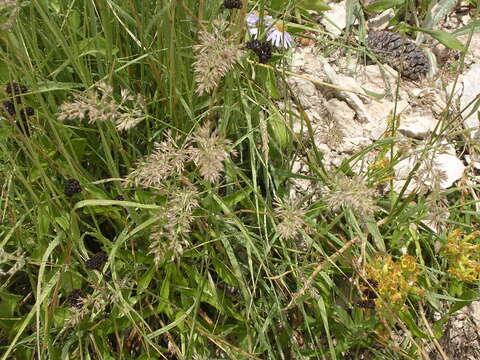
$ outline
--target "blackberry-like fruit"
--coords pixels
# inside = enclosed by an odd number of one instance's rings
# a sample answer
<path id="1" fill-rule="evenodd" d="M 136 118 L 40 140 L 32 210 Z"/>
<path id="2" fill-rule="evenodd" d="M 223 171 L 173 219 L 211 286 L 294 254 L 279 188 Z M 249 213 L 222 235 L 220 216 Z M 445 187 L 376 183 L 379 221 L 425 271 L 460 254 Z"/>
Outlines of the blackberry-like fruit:
<path id="1" fill-rule="evenodd" d="M 122 195 L 119 195 L 113 199 L 119 201 L 124 201 L 125 200 L 123 196 Z"/>
<path id="2" fill-rule="evenodd" d="M 80 289 L 75 289 L 68 295 L 65 301 L 65 302 L 71 306 L 79 309 L 83 307 L 83 303 L 82 299 L 86 297 L 85 296 L 84 292 Z"/>
<path id="3" fill-rule="evenodd" d="M 27 107 L 25 107 L 24 111 L 22 112 L 24 112 L 26 116 L 33 116 L 35 112 L 33 108 L 29 106 Z"/>
<path id="4" fill-rule="evenodd" d="M 87 269 L 92 270 L 100 270 L 104 267 L 103 266 L 107 260 L 107 255 L 103 252 L 98 252 L 85 262 Z"/>
<path id="5" fill-rule="evenodd" d="M 388 31 L 369 32 L 367 39 L 367 45 L 375 55 L 377 55 L 380 62 L 386 63 L 401 73 L 401 75 L 412 80 L 419 80 L 427 74 L 429 69 L 429 63 L 427 57 L 419 47 L 412 40 L 404 40 L 400 34 Z"/>
<path id="6" fill-rule="evenodd" d="M 28 88 L 24 85 L 20 84 L 16 82 L 11 82 L 6 85 L 5 90 L 8 95 L 13 96 L 19 95 L 24 93 L 28 92 Z"/>
<path id="7" fill-rule="evenodd" d="M 8 100 L 3 102 L 3 106 L 5 110 L 10 116 L 14 116 L 16 114 L 15 105 L 12 101 Z"/>
<path id="8" fill-rule="evenodd" d="M 259 50 L 261 46 L 261 42 L 260 41 L 256 39 L 252 39 L 245 44 L 245 48 L 249 49 L 255 52 Z"/>
<path id="9" fill-rule="evenodd" d="M 240 0 L 225 0 L 223 4 L 224 7 L 228 9 L 241 9 L 242 7 L 242 1 Z"/>
<path id="10" fill-rule="evenodd" d="M 261 43 L 259 51 L 257 53 L 260 63 L 267 63 L 270 59 L 272 56 L 272 48 L 270 42 L 266 41 L 265 41 Z"/>
<path id="11" fill-rule="evenodd" d="M 10 96 L 12 101 L 14 100 L 17 104 L 21 104 L 22 103 L 21 94 L 28 92 L 28 88 L 25 86 L 16 82 L 11 82 L 6 85 L 5 89 L 6 93 Z"/>
<path id="12" fill-rule="evenodd" d="M 70 197 L 74 195 L 75 194 L 80 193 L 82 189 L 79 182 L 75 179 L 72 178 L 67 181 L 64 188 L 64 192 L 66 196 Z"/>
<path id="13" fill-rule="evenodd" d="M 371 300 L 362 300 L 356 303 L 355 302 L 355 306 L 366 309 L 374 309 L 375 307 L 375 302 Z"/>
<path id="14" fill-rule="evenodd" d="M 261 63 L 267 63 L 272 56 L 272 48 L 270 42 L 266 41 L 262 41 L 262 42 L 255 39 L 253 39 L 246 43 L 245 47 L 255 52 L 259 59 L 260 64 Z"/>

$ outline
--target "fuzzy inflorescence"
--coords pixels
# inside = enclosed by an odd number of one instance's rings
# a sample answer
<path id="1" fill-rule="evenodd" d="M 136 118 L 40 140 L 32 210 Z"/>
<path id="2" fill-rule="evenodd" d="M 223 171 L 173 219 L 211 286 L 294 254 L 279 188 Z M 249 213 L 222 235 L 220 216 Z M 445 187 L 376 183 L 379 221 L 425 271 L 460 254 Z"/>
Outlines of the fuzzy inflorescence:
<path id="1" fill-rule="evenodd" d="M 213 25 L 211 31 L 204 30 L 200 30 L 199 35 L 199 44 L 195 45 L 194 48 L 196 55 L 196 60 L 193 65 L 194 69 L 197 94 L 202 95 L 210 92 L 218 86 L 223 78 L 233 67 L 235 63 L 239 60 L 243 53 L 236 39 L 235 35 L 230 36 L 224 35 L 228 32 L 228 28 L 224 22 L 216 21 Z"/>
<path id="2" fill-rule="evenodd" d="M 11 30 L 15 22 L 19 9 L 19 5 L 17 0 L 0 0 L 0 13 L 5 20 L 0 25 L 0 30 L 4 30 L 8 31 Z"/>
<path id="3" fill-rule="evenodd" d="M 279 224 L 277 226 L 277 231 L 281 239 L 291 239 L 295 237 L 303 227 L 304 227 L 305 223 L 303 219 L 306 213 L 302 206 L 302 200 L 300 199 L 289 198 L 285 200 L 276 199 L 275 203 L 276 207 L 275 212 L 276 217 L 280 220 Z"/>
<path id="4" fill-rule="evenodd" d="M 211 125 L 207 123 L 197 129 L 197 131 L 187 137 L 182 145 L 176 145 L 180 142 L 180 138 L 173 138 L 168 131 L 165 135 L 165 140 L 155 144 L 155 149 L 153 153 L 142 158 L 137 164 L 136 168 L 127 176 L 127 183 L 138 186 L 163 188 L 166 183 L 171 179 L 178 179 L 183 178 L 186 164 L 192 161 L 196 166 L 201 176 L 207 181 L 214 183 L 219 179 L 224 169 L 224 163 L 228 156 L 236 153 L 232 148 L 230 140 L 218 134 L 216 130 L 211 130 Z"/>
<path id="5" fill-rule="evenodd" d="M 191 143 L 194 143 L 188 149 L 190 158 L 197 166 L 202 177 L 211 183 L 215 183 L 219 178 L 224 169 L 224 162 L 228 157 L 230 155 L 234 155 L 235 153 L 231 148 L 231 141 L 223 136 L 218 135 L 217 130 L 212 130 L 210 125 L 208 123 L 198 129 L 191 139 Z"/>
<path id="6" fill-rule="evenodd" d="M 58 117 L 59 121 L 74 120 L 83 120 L 88 118 L 89 123 L 111 121 L 115 123 L 116 127 L 119 131 L 128 130 L 134 127 L 146 118 L 144 110 L 146 105 L 140 94 L 133 96 L 127 89 L 122 89 L 120 101 L 117 101 L 114 95 L 113 88 L 109 85 L 102 82 L 97 85 L 95 90 L 90 90 L 80 94 L 76 95 L 74 101 L 62 103 Z M 132 106 L 126 106 L 127 102 L 133 102 Z"/>
<path id="7" fill-rule="evenodd" d="M 151 252 L 154 256 L 154 260 L 157 267 L 163 260 L 177 260 L 183 253 L 184 249 L 188 244 L 187 235 L 190 233 L 193 220 L 192 212 L 199 206 L 199 194 L 193 185 L 187 185 L 187 186 L 170 189 L 169 195 L 166 203 L 160 209 L 157 214 L 159 221 L 152 231 L 151 238 L 152 242 L 150 246 Z"/>
<path id="8" fill-rule="evenodd" d="M 377 208 L 375 198 L 376 190 L 369 188 L 362 177 L 358 176 L 350 178 L 340 173 L 337 177 L 332 186 L 332 189 L 325 191 L 325 202 L 335 211 L 342 209 L 351 209 L 359 219 L 363 219 L 374 214 Z"/>

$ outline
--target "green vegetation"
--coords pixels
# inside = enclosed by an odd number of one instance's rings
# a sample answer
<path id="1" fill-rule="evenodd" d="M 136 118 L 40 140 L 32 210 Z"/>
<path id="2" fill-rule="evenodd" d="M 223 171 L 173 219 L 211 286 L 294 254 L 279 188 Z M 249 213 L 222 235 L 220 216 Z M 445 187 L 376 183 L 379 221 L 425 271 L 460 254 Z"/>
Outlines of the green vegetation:
<path id="1" fill-rule="evenodd" d="M 419 359 L 427 354 L 434 338 L 438 339 L 449 312 L 477 299 L 480 262 L 476 187 L 463 183 L 444 191 L 437 189 L 434 203 L 419 192 L 403 197 L 391 190 L 381 197 L 375 189 L 389 186 L 397 158 L 392 156 L 396 137 L 394 115 L 390 133 L 371 147 L 378 150 L 378 160 L 361 176 L 351 169 L 364 153 L 355 154 L 334 173 L 325 169 L 306 114 L 293 114 L 299 103 L 284 79 L 289 50 L 249 42 L 251 29 L 257 29 L 261 41 L 271 34 L 265 25 L 267 12 L 277 23 L 277 32 L 285 28 L 300 38 L 317 24 L 307 10 L 326 10 L 325 4 L 315 1 L 243 2 L 241 9 L 226 9 L 221 1 L 189 0 L 55 0 L 3 1 L 0 21 L 0 80 L 3 105 L 0 127 L 0 359 L 360 359 Z M 434 24 L 428 15 L 434 1 L 423 1 L 414 20 L 404 17 L 406 6 L 415 6 L 413 1 L 389 1 L 380 7 L 397 9 L 396 21 L 406 32 Z M 292 179 L 303 177 L 291 171 L 294 157 L 302 157 L 317 187 L 310 193 L 292 195 Z M 348 36 L 332 43 L 324 32 L 316 32 L 326 52 L 341 45 L 365 57 L 364 30 L 349 23 L 348 28 L 361 39 L 352 46 Z M 436 234 L 424 222 L 430 210 L 437 210 L 444 229 Z M 431 147 L 447 136 L 453 115 L 446 108 L 442 134 L 431 139 Z M 294 115 L 300 117 L 311 138 L 302 140 L 293 130 Z M 254 26 L 247 27 L 247 17 L 252 9 L 263 15 Z M 348 2 L 352 13 L 364 12 L 358 3 Z M 437 39 L 458 46 L 450 37 L 435 33 Z M 399 330 L 405 335 L 402 344 L 392 340 Z M 439 321 L 432 320 L 434 311 L 443 315 Z M 478 146 L 461 140 L 459 146 Z"/>

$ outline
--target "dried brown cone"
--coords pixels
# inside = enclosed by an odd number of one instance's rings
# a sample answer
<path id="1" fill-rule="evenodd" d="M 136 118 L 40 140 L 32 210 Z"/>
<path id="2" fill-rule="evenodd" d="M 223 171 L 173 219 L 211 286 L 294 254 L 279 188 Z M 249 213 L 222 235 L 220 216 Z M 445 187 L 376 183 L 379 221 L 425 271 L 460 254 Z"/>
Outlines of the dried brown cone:
<path id="1" fill-rule="evenodd" d="M 369 32 L 367 39 L 367 45 L 370 49 L 378 58 L 380 62 L 388 64 L 401 73 L 401 75 L 412 80 L 419 80 L 427 74 L 429 70 L 429 63 L 427 57 L 419 47 L 412 41 L 407 39 L 403 39 L 401 35 L 390 31 Z"/>

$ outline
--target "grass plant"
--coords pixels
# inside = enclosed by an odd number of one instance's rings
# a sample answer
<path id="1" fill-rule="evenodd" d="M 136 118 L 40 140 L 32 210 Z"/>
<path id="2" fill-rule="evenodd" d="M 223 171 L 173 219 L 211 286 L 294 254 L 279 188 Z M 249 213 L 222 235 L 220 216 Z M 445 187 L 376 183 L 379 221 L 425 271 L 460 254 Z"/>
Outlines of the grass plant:
<path id="1" fill-rule="evenodd" d="M 228 0 L 229 10 L 221 1 L 187 0 L 35 0 L 27 1 L 0 1 L 2 26 L 0 33 L 0 83 L 7 87 L 0 97 L 14 107 L 4 107 L 0 123 L 0 359 L 427 359 L 450 313 L 477 299 L 479 278 L 478 187 L 468 175 L 450 189 L 402 196 L 394 191 L 377 191 L 387 185 L 400 158 L 392 151 L 399 141 L 393 114 L 391 131 L 366 150 L 347 159 L 338 170 L 327 170 L 314 141 L 310 121 L 305 113 L 297 114 L 310 136 L 304 142 L 293 130 L 292 106 L 300 104 L 285 81 L 289 51 L 250 42 L 247 18 L 253 9 L 260 18 L 268 15 L 301 38 L 301 31 L 314 30 L 314 20 L 307 10 L 325 10 L 321 2 L 265 1 L 253 2 Z M 410 26 L 434 26 L 439 20 L 429 13 L 436 1 L 393 1 L 398 21 L 411 20 Z M 441 129 L 429 139 L 431 148 L 439 145 L 454 130 L 457 149 L 479 150 L 455 125 L 453 107 L 448 103 Z M 317 190 L 309 194 L 293 195 L 291 180 L 302 176 L 292 172 L 292 161 L 299 156 L 308 166 Z M 345 37 L 333 42 L 319 31 L 315 33 L 328 51 L 340 46 L 362 58 L 367 51 L 360 41 L 353 45 Z M 378 160 L 363 175 L 355 175 L 353 167 L 368 150 L 378 150 Z M 436 233 L 424 221 L 436 209 L 441 227 Z M 359 3 L 347 1 L 349 15 L 363 11 Z M 258 20 L 259 39 L 266 39 L 268 28 Z M 403 18 L 418 6 L 414 20 Z M 348 30 L 364 34 L 350 22 Z M 29 117 L 21 112 L 29 107 Z"/>

